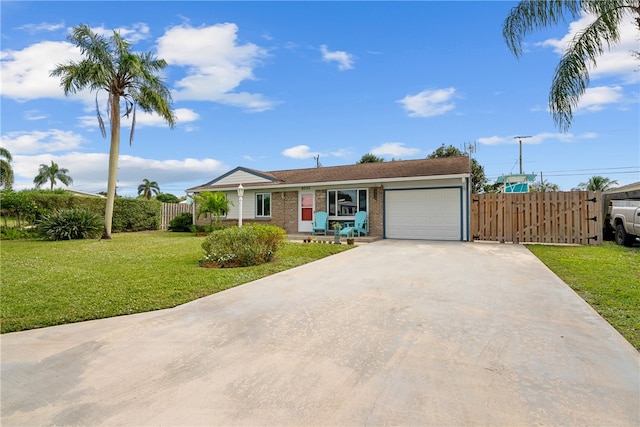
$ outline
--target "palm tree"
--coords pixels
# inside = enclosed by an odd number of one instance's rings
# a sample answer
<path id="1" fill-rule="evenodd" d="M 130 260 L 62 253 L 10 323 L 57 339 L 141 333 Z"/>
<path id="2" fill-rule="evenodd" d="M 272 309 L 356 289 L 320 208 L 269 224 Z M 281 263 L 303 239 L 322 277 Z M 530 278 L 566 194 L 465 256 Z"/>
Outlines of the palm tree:
<path id="1" fill-rule="evenodd" d="M 210 226 L 213 227 L 214 219 L 216 223 L 219 223 L 220 217 L 226 214 L 229 210 L 229 206 L 233 206 L 233 202 L 227 199 L 226 195 L 222 192 L 213 193 L 206 191 L 194 197 L 195 202 L 199 204 L 198 217 L 205 215 L 211 215 Z"/>
<path id="2" fill-rule="evenodd" d="M 582 182 L 578 184 L 578 189 L 582 190 L 595 191 L 605 191 L 609 189 L 613 188 L 619 184 L 616 180 L 611 180 L 608 178 L 600 176 L 593 176 L 586 182 Z"/>
<path id="3" fill-rule="evenodd" d="M 565 133 L 571 125 L 573 117 L 573 110 L 577 107 L 579 99 L 584 93 L 589 82 L 589 66 L 596 66 L 597 58 L 605 52 L 605 43 L 607 48 L 619 41 L 620 35 L 619 31 L 625 17 L 632 13 L 638 14 L 636 21 L 640 29 L 640 2 L 636 0 L 523 0 L 513 9 L 503 23 L 503 35 L 507 45 L 516 57 L 523 55 L 522 42 L 524 37 L 535 29 L 540 29 L 566 21 L 565 14 L 572 19 L 579 18 L 583 12 L 595 16 L 595 20 L 585 28 L 578 32 L 569 45 L 555 71 L 549 96 L 549 105 L 555 124 Z"/>
<path id="4" fill-rule="evenodd" d="M 65 168 L 60 168 L 59 165 L 52 161 L 51 162 L 51 166 L 42 163 L 39 167 L 39 172 L 33 181 L 37 188 L 39 188 L 48 181 L 50 182 L 50 188 L 52 191 L 57 179 L 58 180 L 67 186 L 72 183 L 73 183 L 73 179 L 68 175 L 69 170 Z"/>
<path id="5" fill-rule="evenodd" d="M 148 200 L 152 198 L 153 194 L 157 196 L 160 192 L 160 187 L 156 181 L 149 181 L 147 178 L 143 179 L 143 183 L 138 186 L 138 195 L 141 195 Z"/>
<path id="6" fill-rule="evenodd" d="M 6 189 L 11 189 L 14 182 L 14 175 L 13 170 L 10 163 L 12 161 L 12 157 L 10 153 L 6 148 L 0 147 L 0 186 L 2 186 Z"/>
<path id="7" fill-rule="evenodd" d="M 105 212 L 105 228 L 102 239 L 111 239 L 113 211 L 117 179 L 117 171 L 120 141 L 120 103 L 124 100 L 125 116 L 133 115 L 129 141 L 131 145 L 135 128 L 136 110 L 137 105 L 145 112 L 157 113 L 173 128 L 175 124 L 175 116 L 170 104 L 171 98 L 169 90 L 164 84 L 163 80 L 156 73 L 167 66 L 166 60 L 157 59 L 150 53 L 130 53 L 130 43 L 123 40 L 116 31 L 109 40 L 95 33 L 86 25 L 74 27 L 68 39 L 78 47 L 85 58 L 79 62 L 70 61 L 66 64 L 58 65 L 51 73 L 52 77 L 61 77 L 61 85 L 66 95 L 87 88 L 92 91 L 104 90 L 108 92 L 108 109 L 111 135 L 106 207 Z M 100 130 L 106 138 L 105 126 L 100 114 L 96 92 L 96 105 Z"/>

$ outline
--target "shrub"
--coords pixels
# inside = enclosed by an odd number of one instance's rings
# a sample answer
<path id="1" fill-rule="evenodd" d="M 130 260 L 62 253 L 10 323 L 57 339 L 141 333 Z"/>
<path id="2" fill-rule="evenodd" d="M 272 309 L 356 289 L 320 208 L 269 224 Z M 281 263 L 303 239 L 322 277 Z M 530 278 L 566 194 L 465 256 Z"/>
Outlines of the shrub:
<path id="1" fill-rule="evenodd" d="M 205 252 L 203 263 L 217 263 L 220 267 L 231 266 L 249 266 L 263 264 L 272 260 L 279 246 L 285 237 L 285 231 L 277 226 L 257 224 L 253 224 L 242 228 L 232 227 L 212 232 L 205 240 L 202 245 Z"/>
<path id="2" fill-rule="evenodd" d="M 119 197 L 114 200 L 114 211 L 112 227 L 112 232 L 156 230 L 160 227 L 162 211 L 161 209 L 162 203 L 155 200 L 138 199 Z"/>
<path id="3" fill-rule="evenodd" d="M 0 193 L 0 211 L 4 217 L 15 217 L 18 226 L 22 226 L 25 223 L 29 223 L 35 216 L 37 209 L 37 204 L 28 195 L 25 191 L 15 192 L 12 190 L 2 190 Z"/>
<path id="4" fill-rule="evenodd" d="M 30 239 L 39 237 L 37 230 L 32 227 L 8 227 L 0 226 L 0 240 L 7 240 Z"/>
<path id="5" fill-rule="evenodd" d="M 223 224 L 215 224 L 213 225 L 192 225 L 190 228 L 191 232 L 196 233 L 210 233 L 214 231 L 221 230 L 228 228 L 229 227 Z"/>
<path id="6" fill-rule="evenodd" d="M 171 220 L 169 224 L 168 230 L 175 232 L 187 232 L 191 231 L 191 228 L 193 224 L 192 215 L 191 213 L 186 212 L 178 215 Z"/>
<path id="7" fill-rule="evenodd" d="M 60 209 L 51 214 L 45 214 L 37 222 L 37 228 L 41 236 L 49 240 L 66 240 L 91 238 L 99 236 L 103 230 L 104 224 L 102 218 L 98 216 L 86 209 Z"/>
<path id="8" fill-rule="evenodd" d="M 166 193 L 161 193 L 156 196 L 156 200 L 165 203 L 179 203 L 180 199 L 176 196 L 174 194 Z"/>

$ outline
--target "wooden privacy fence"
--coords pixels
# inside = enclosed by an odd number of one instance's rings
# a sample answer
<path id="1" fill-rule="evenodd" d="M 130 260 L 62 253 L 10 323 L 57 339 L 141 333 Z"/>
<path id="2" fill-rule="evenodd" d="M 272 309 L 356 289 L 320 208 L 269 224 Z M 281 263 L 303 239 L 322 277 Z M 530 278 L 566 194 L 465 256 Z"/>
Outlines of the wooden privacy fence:
<path id="1" fill-rule="evenodd" d="M 600 244 L 602 240 L 602 226 L 601 193 L 590 191 L 575 191 L 569 192 L 521 193 L 472 194 L 471 232 L 474 240 L 483 240 L 518 243 L 529 242 L 587 244 Z"/>
<path id="2" fill-rule="evenodd" d="M 192 205 L 184 203 L 162 203 L 161 229 L 164 230 L 168 229 L 169 224 L 171 220 L 177 216 L 182 213 L 192 213 Z"/>

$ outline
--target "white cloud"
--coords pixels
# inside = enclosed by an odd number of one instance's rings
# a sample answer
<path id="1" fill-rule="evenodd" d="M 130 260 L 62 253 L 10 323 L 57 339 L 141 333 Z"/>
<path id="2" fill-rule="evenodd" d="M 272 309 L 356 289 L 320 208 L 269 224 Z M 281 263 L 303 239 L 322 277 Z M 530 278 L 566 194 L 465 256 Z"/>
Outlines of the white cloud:
<path id="1" fill-rule="evenodd" d="M 575 142 L 579 140 L 588 139 L 594 139 L 598 137 L 598 134 L 593 132 L 587 132 L 579 135 L 575 135 L 571 133 L 549 132 L 545 132 L 528 136 L 522 138 L 518 138 L 518 135 L 512 136 L 495 136 L 478 138 L 477 142 L 486 145 L 515 144 L 519 144 L 520 140 L 524 144 L 540 144 L 546 141 L 557 141 L 567 143 Z"/>
<path id="2" fill-rule="evenodd" d="M 613 104 L 620 103 L 623 99 L 623 88 L 620 86 L 610 87 L 612 86 L 598 86 L 600 87 L 587 88 L 585 92 L 580 99 L 575 112 L 578 113 L 586 111 L 591 112 L 602 110 L 608 104 Z"/>
<path id="3" fill-rule="evenodd" d="M 118 172 L 118 195 L 135 196 L 137 187 L 145 177 L 158 182 L 162 191 L 180 194 L 187 188 L 207 182 L 226 171 L 228 167 L 220 161 L 213 159 L 199 159 L 187 158 L 180 160 L 157 160 L 125 155 L 119 157 Z M 33 187 L 33 177 L 37 176 L 39 164 L 48 164 L 53 161 L 63 168 L 67 168 L 74 182 L 69 188 L 92 192 L 106 191 L 106 186 L 108 170 L 108 153 L 86 153 L 72 152 L 61 155 L 52 155 L 42 154 L 31 156 L 17 155 L 12 163 L 16 179 L 14 187 L 18 190 Z M 162 183 L 171 183 L 169 188 Z"/>
<path id="4" fill-rule="evenodd" d="M 449 111 L 455 109 L 455 104 L 452 100 L 456 92 L 455 88 L 451 87 L 449 88 L 423 91 L 415 95 L 408 95 L 398 101 L 408 113 L 410 117 L 430 117 L 444 114 Z"/>
<path id="5" fill-rule="evenodd" d="M 65 63 L 70 60 L 77 61 L 81 59 L 80 51 L 68 42 L 58 42 L 46 41 L 31 45 L 19 51 L 9 50 L 3 50 L 0 54 L 1 67 L 0 72 L 0 89 L 2 95 L 19 101 L 25 101 L 44 97 L 61 98 L 65 97 L 59 78 L 49 77 L 50 72 L 59 64 Z M 75 96 L 84 96 L 85 102 L 89 103 L 95 99 L 87 91 L 86 94 L 79 94 Z"/>
<path id="6" fill-rule="evenodd" d="M 603 43 L 606 52 L 597 58 L 597 67 L 590 70 L 590 76 L 592 80 L 606 76 L 620 76 L 627 84 L 639 82 L 640 78 L 637 68 L 638 63 L 632 52 L 639 50 L 638 41 L 637 25 L 634 21 L 634 16 L 627 16 L 619 29 L 620 35 L 620 41 L 607 50 L 606 42 Z M 553 48 L 554 52 L 562 56 L 567 47 L 574 37 L 594 20 L 594 16 L 583 14 L 579 20 L 575 21 L 570 24 L 568 33 L 559 39 L 549 39 L 537 44 L 540 46 Z"/>
<path id="7" fill-rule="evenodd" d="M 282 151 L 282 155 L 292 158 L 297 159 L 306 159 L 314 157 L 319 155 L 320 153 L 316 152 L 312 152 L 309 146 L 305 145 L 300 145 L 288 148 Z"/>
<path id="8" fill-rule="evenodd" d="M 350 69 L 353 69 L 353 65 L 354 61 L 353 55 L 343 51 L 329 51 L 326 45 L 322 45 L 320 48 L 322 55 L 323 60 L 326 62 L 338 62 L 338 69 L 342 71 Z"/>
<path id="9" fill-rule="evenodd" d="M 170 66 L 165 71 L 169 72 L 171 67 L 186 68 L 185 77 L 177 80 L 176 89 L 172 94 L 175 101 L 190 100 L 211 101 L 240 107 L 249 111 L 258 112 L 272 109 L 277 104 L 258 93 L 234 92 L 243 81 L 255 79 L 253 70 L 267 54 L 266 50 L 252 43 L 239 44 L 237 40 L 238 27 L 234 24 L 220 24 L 212 26 L 195 28 L 186 25 L 170 28 L 158 41 L 158 57 L 166 60 Z M 1 50 L 0 94 L 19 101 L 25 101 L 45 97 L 61 99 L 65 97 L 58 77 L 49 77 L 50 73 L 58 64 L 83 60 L 79 49 L 67 41 L 45 41 L 28 46 L 21 50 Z M 127 42 L 133 43 L 149 37 L 150 31 L 146 24 L 139 23 L 129 27 L 115 28 Z M 92 108 L 95 104 L 95 94 L 85 90 L 72 95 L 69 99 L 81 101 Z M 93 31 L 108 38 L 112 36 L 114 30 L 96 26 Z"/>
<path id="10" fill-rule="evenodd" d="M 176 91 L 172 94 L 175 100 L 192 100 L 211 101 L 243 107 L 250 111 L 263 111 L 272 109 L 274 104 L 262 95 L 245 92 L 237 93 L 233 91 L 244 81 L 255 79 L 253 70 L 267 54 L 266 50 L 252 43 L 239 44 L 237 35 L 238 29 L 237 25 L 230 23 L 195 28 L 185 24 L 170 28 L 158 40 L 158 56 L 164 59 L 171 65 L 187 67 L 186 76 L 176 82 Z"/>
<path id="11" fill-rule="evenodd" d="M 168 127 L 167 122 L 157 114 L 153 113 L 148 113 L 138 110 L 136 113 L 136 127 L 142 126 L 161 127 Z M 173 111 L 176 117 L 176 124 L 179 125 L 196 121 L 200 118 L 199 114 L 190 109 L 184 108 L 178 108 Z M 94 123 L 96 120 L 94 116 Z M 130 119 L 126 120 L 130 122 Z"/>
<path id="12" fill-rule="evenodd" d="M 63 22 L 55 23 L 42 22 L 38 24 L 28 24 L 18 27 L 18 29 L 28 31 L 31 35 L 37 32 L 48 31 L 56 31 L 64 28 L 65 27 Z"/>
<path id="13" fill-rule="evenodd" d="M 110 29 L 102 27 L 91 27 L 92 31 L 103 36 L 108 39 L 113 36 L 114 31 L 119 33 L 120 37 L 130 43 L 134 44 L 140 41 L 148 39 L 150 35 L 150 29 L 148 25 L 144 23 L 136 23 L 131 25 L 131 27 L 121 27 Z"/>
<path id="14" fill-rule="evenodd" d="M 41 120 L 45 119 L 50 116 L 49 115 L 38 110 L 26 110 L 23 115 L 26 120 L 33 121 Z"/>
<path id="15" fill-rule="evenodd" d="M 65 97 L 63 90 L 60 86 L 60 77 L 50 77 L 50 72 L 58 65 L 73 61 L 77 62 L 83 59 L 79 49 L 67 41 L 43 41 L 28 46 L 21 50 L 2 50 L 0 54 L 0 77 L 1 81 L 0 90 L 2 95 L 20 101 L 25 101 L 45 97 L 61 99 Z M 133 43 L 149 37 L 149 28 L 146 24 L 138 23 L 129 28 L 121 28 L 115 29 L 129 42 Z M 95 104 L 95 95 L 86 90 L 73 95 L 71 99 L 79 100 L 89 105 Z M 91 30 L 108 38 L 112 36 L 114 30 L 101 27 L 96 27 Z M 28 29 L 44 29 L 48 30 L 59 29 L 56 25 L 40 24 L 36 26 L 24 27 Z"/>
<path id="16" fill-rule="evenodd" d="M 45 152 L 49 153 L 73 150 L 79 149 L 84 138 L 80 135 L 71 131 L 65 131 L 56 129 L 52 129 L 47 131 L 32 131 L 28 132 L 24 131 L 10 132 L 6 133 L 1 136 L 2 146 L 9 150 L 13 155 L 37 153 Z"/>
<path id="17" fill-rule="evenodd" d="M 45 42 L 36 43 L 18 51 L 10 50 L 3 50 L 0 54 L 0 94 L 20 102 L 45 98 L 63 99 L 84 102 L 86 111 L 95 111 L 96 93 L 88 90 L 83 90 L 73 94 L 65 95 L 60 83 L 60 77 L 51 77 L 50 73 L 56 66 L 70 62 L 80 62 L 83 58 L 79 49 L 69 42 L 43 41 Z M 107 97 L 106 92 L 101 90 L 98 94 L 98 101 L 102 109 L 106 111 Z"/>
<path id="18" fill-rule="evenodd" d="M 624 94 L 624 88 L 619 85 L 615 86 L 602 86 L 586 88 L 585 93 L 578 99 L 578 104 L 573 111 L 574 114 L 579 114 L 595 112 L 604 110 L 607 105 L 615 105 L 622 109 L 625 104 L 638 102 L 631 98 L 627 99 Z M 550 112 L 549 106 L 542 106 L 538 105 L 531 108 L 530 111 L 535 112 Z"/>
<path id="19" fill-rule="evenodd" d="M 136 114 L 136 129 L 147 126 L 152 127 L 168 127 L 167 122 L 161 117 L 155 113 L 148 113 L 137 109 Z M 174 110 L 176 117 L 176 125 L 179 126 L 199 120 L 199 114 L 190 109 L 184 108 L 179 108 Z M 98 122 L 96 114 L 79 117 L 81 127 L 98 129 Z M 100 111 L 108 134 L 109 128 L 109 118 L 104 110 Z M 121 127 L 129 127 L 133 116 L 121 118 Z M 188 127 L 184 130 L 190 130 Z"/>
<path id="20" fill-rule="evenodd" d="M 512 141 L 507 139 L 507 137 L 493 136 L 492 136 L 490 137 L 482 137 L 477 139 L 477 142 L 487 145 L 495 145 L 509 143 Z"/>
<path id="21" fill-rule="evenodd" d="M 404 146 L 404 143 L 394 142 L 386 143 L 372 149 L 370 153 L 378 156 L 382 156 L 387 155 L 395 157 L 408 156 L 414 155 L 420 152 L 420 149 L 414 148 L 409 148 Z"/>

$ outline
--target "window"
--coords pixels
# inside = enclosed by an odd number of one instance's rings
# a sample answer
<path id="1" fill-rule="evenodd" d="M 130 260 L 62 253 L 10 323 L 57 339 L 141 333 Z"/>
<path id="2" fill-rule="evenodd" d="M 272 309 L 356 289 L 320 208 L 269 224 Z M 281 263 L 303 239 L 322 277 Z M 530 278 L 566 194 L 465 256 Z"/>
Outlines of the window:
<path id="1" fill-rule="evenodd" d="M 271 206 L 271 193 L 256 193 L 256 217 L 270 217 L 271 215 L 270 204 Z"/>
<path id="2" fill-rule="evenodd" d="M 352 217 L 359 211 L 367 211 L 367 189 L 350 189 L 348 190 L 328 190 L 327 194 L 328 212 L 329 216 L 341 216 Z"/>

